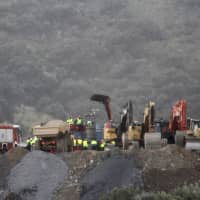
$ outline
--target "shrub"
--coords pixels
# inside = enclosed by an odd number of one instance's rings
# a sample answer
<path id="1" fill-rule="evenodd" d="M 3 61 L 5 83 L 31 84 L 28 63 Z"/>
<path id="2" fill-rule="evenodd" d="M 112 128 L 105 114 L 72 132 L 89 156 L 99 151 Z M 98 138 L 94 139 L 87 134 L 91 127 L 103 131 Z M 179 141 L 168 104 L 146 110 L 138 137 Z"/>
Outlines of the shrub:
<path id="1" fill-rule="evenodd" d="M 123 189 L 115 189 L 110 193 L 106 194 L 102 196 L 101 200 L 199 200 L 200 198 L 200 187 L 199 183 L 195 183 L 195 184 L 186 185 L 186 184 L 181 187 L 179 187 L 173 191 L 168 193 L 164 192 L 154 192 L 156 193 L 151 192 L 147 192 L 137 189 L 133 188 L 135 187 L 130 187 Z"/>

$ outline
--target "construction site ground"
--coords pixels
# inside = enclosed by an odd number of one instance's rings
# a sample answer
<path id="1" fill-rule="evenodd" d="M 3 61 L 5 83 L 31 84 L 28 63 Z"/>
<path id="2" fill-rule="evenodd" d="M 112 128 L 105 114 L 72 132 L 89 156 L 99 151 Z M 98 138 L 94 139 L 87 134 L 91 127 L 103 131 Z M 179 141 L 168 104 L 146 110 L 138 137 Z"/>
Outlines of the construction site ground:
<path id="1" fill-rule="evenodd" d="M 133 149 L 125 151 L 115 148 L 109 151 L 85 151 L 66 153 L 60 153 L 55 155 L 48 153 L 37 151 L 29 152 L 21 148 L 17 148 L 5 154 L 0 156 L 0 199 L 14 200 L 29 200 L 36 199 L 40 200 L 44 199 L 63 200 L 86 200 L 99 199 L 102 194 L 109 192 L 113 189 L 119 187 L 127 187 L 132 185 L 148 191 L 169 191 L 186 183 L 193 183 L 199 181 L 200 177 L 200 157 L 198 152 L 192 152 L 173 145 L 168 145 L 160 149 L 155 150 Z"/>

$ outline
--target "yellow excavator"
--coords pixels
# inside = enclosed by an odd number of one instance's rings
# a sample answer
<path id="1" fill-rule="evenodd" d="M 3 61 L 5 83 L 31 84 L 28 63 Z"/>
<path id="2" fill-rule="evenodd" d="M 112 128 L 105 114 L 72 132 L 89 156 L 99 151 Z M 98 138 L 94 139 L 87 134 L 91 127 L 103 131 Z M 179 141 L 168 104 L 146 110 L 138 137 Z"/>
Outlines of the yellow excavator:
<path id="1" fill-rule="evenodd" d="M 144 144 L 145 148 L 157 148 L 161 146 L 161 134 L 154 131 L 155 106 L 155 103 L 151 101 L 147 105 L 144 110 L 144 119 L 143 124 L 138 122 L 134 122 L 132 121 L 133 117 L 133 109 L 132 102 L 128 101 L 125 106 L 124 105 L 122 109 L 120 122 L 117 126 L 113 126 L 112 119 L 112 115 L 110 103 L 111 100 L 109 96 L 99 94 L 95 94 L 90 98 L 92 101 L 96 101 L 104 104 L 108 117 L 108 119 L 105 124 L 104 127 L 104 140 L 108 142 L 112 141 L 114 140 L 118 146 L 122 146 L 124 148 L 122 149 L 127 149 L 129 145 L 130 144 L 135 141 L 137 141 L 140 145 Z"/>
<path id="2" fill-rule="evenodd" d="M 161 146 L 161 133 L 155 131 L 154 123 L 155 117 L 155 102 L 151 101 L 150 100 L 146 106 L 145 105 L 144 112 L 143 123 L 136 122 L 132 122 L 132 125 L 130 125 L 127 132 L 128 138 L 129 143 L 137 142 L 139 143 L 138 146 L 143 147 L 149 149 L 153 149 L 160 148 Z"/>
<path id="3" fill-rule="evenodd" d="M 111 107 L 110 103 L 111 101 L 110 97 L 106 95 L 97 94 L 93 94 L 90 99 L 93 101 L 96 101 L 102 103 L 105 107 L 105 109 L 107 113 L 108 118 L 104 125 L 104 140 L 108 143 L 116 142 L 114 143 L 118 146 L 123 146 L 123 148 L 127 148 L 128 144 L 128 137 L 127 132 L 129 128 L 129 126 L 132 122 L 132 103 L 131 101 L 127 102 L 125 106 L 123 108 L 121 115 L 120 123 L 118 125 L 113 123 Z"/>
<path id="4" fill-rule="evenodd" d="M 187 135 L 185 137 L 185 147 L 186 149 L 195 150 L 200 150 L 200 120 L 198 119 L 188 118 L 187 121 L 187 126 L 188 128 L 186 132 Z"/>
<path id="5" fill-rule="evenodd" d="M 142 129 L 142 138 L 144 142 L 144 147 L 147 149 L 153 149 L 160 148 L 161 146 L 161 133 L 159 132 L 155 132 L 154 122 L 155 118 L 155 102 L 150 101 L 147 105 L 144 110 L 143 131 Z"/>

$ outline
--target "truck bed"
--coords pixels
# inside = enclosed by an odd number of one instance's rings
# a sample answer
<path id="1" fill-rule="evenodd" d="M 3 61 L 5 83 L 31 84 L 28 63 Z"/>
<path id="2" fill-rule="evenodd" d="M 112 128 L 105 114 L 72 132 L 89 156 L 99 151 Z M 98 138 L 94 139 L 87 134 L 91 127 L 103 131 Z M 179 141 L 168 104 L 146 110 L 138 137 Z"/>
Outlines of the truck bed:
<path id="1" fill-rule="evenodd" d="M 67 129 L 67 125 L 64 121 L 60 120 L 52 120 L 47 123 L 43 125 L 37 125 L 33 127 L 33 135 L 40 137 L 54 137 L 58 135 L 59 133 L 63 133 L 63 134 L 65 133 Z"/>

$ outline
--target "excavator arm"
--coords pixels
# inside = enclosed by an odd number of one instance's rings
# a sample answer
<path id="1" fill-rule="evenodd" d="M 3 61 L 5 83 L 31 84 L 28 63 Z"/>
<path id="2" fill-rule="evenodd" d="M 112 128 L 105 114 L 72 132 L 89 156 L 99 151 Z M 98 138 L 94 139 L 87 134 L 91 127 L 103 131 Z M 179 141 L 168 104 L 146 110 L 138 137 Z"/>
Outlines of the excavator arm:
<path id="1" fill-rule="evenodd" d="M 144 121 L 143 119 L 144 128 L 143 126 L 144 132 L 149 132 L 154 128 L 155 112 L 155 103 L 151 101 L 150 101 L 146 107 L 145 106 L 144 113 Z"/>
<path id="2" fill-rule="evenodd" d="M 110 105 L 110 102 L 111 100 L 109 96 L 99 94 L 95 94 L 91 96 L 90 100 L 95 101 L 102 103 L 105 107 L 107 114 L 109 120 L 112 120 L 112 113 Z"/>
<path id="3" fill-rule="evenodd" d="M 126 132 L 128 129 L 129 125 L 131 125 L 133 117 L 133 112 L 132 101 L 128 101 L 125 106 L 124 105 L 121 113 L 121 121 L 119 127 L 120 133 Z"/>
<path id="4" fill-rule="evenodd" d="M 186 130 L 187 128 L 187 116 L 186 118 L 187 105 L 186 100 L 180 100 L 178 101 L 177 101 L 173 107 L 172 107 L 170 119 L 169 128 L 171 132 L 175 132 L 177 130 Z"/>

